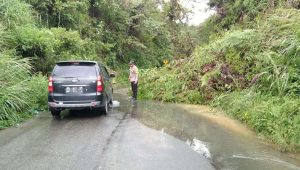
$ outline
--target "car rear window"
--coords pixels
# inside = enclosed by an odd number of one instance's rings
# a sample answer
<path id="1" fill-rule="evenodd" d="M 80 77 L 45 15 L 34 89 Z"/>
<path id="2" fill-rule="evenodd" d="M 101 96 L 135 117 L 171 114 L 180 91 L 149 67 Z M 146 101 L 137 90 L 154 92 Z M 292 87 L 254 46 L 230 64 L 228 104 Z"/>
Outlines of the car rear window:
<path id="1" fill-rule="evenodd" d="M 60 77 L 95 77 L 96 75 L 96 70 L 95 65 L 57 65 L 55 68 L 54 73 L 53 71 L 53 76 Z"/>

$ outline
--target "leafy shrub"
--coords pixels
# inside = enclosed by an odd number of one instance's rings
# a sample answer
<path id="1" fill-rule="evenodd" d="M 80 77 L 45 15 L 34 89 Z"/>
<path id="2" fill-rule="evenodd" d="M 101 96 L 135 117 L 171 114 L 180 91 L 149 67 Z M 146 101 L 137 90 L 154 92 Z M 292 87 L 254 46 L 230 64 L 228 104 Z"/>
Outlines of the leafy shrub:
<path id="1" fill-rule="evenodd" d="M 44 73 L 48 73 L 52 68 L 55 62 L 62 60 L 78 60 L 82 59 L 97 60 L 95 46 L 92 41 L 82 39 L 77 31 L 68 31 L 64 28 L 40 29 L 34 26 L 25 26 L 18 27 L 12 32 L 14 39 L 12 45 L 16 47 L 17 54 L 25 58 L 33 58 L 32 63 L 36 72 L 41 71 Z"/>
<path id="2" fill-rule="evenodd" d="M 87 25 L 89 20 L 87 11 L 89 6 L 89 1 L 87 0 L 75 1 L 70 1 L 58 0 L 52 1 L 46 0 L 48 1 L 42 0 L 25 0 L 35 11 L 35 13 L 36 17 L 40 19 L 39 21 L 47 27 L 64 27 L 70 29 L 74 29 L 81 30 Z"/>
<path id="3" fill-rule="evenodd" d="M 299 98 L 295 97 L 286 96 L 282 97 L 267 95 L 262 95 L 251 90 L 246 90 L 242 92 L 236 92 L 222 95 L 214 99 L 211 105 L 219 107 L 226 111 L 229 114 L 237 118 L 248 125 L 260 134 L 262 134 L 267 137 L 273 142 L 279 144 L 279 145 L 283 151 L 295 151 L 300 149 L 300 102 Z"/>
<path id="4" fill-rule="evenodd" d="M 55 62 L 62 60 L 99 60 L 96 53 L 95 44 L 91 41 L 88 39 L 82 39 L 77 31 L 68 31 L 64 28 L 53 28 L 50 30 L 53 34 L 55 39 L 54 44 L 54 49 L 53 47 L 54 54 L 55 55 L 50 58 L 48 58 L 49 66 L 51 68 Z"/>
<path id="5" fill-rule="evenodd" d="M 36 71 L 40 71 L 47 72 L 47 66 L 48 58 L 49 58 L 54 55 L 53 54 L 53 50 L 54 46 L 55 38 L 53 34 L 50 30 L 46 29 L 40 29 L 34 26 L 21 26 L 23 27 L 18 27 L 13 31 L 14 41 L 13 43 L 16 48 L 17 54 L 18 55 L 22 56 L 24 58 L 30 58 L 34 59 L 32 61 Z"/>
<path id="6" fill-rule="evenodd" d="M 1 53 L 0 56 L 0 129 L 9 126 L 13 125 L 22 120 L 29 117 L 33 113 L 29 111 L 36 109 L 41 109 L 45 108 L 45 100 L 44 96 L 48 93 L 43 93 L 46 85 L 47 88 L 47 81 L 40 76 L 31 78 L 30 73 L 31 67 L 28 59 L 21 59 L 13 57 L 8 56 Z"/>
<path id="7" fill-rule="evenodd" d="M 19 0 L 0 0 L 0 21 L 8 28 L 14 28 L 17 26 L 23 25 L 27 25 L 27 24 L 31 25 L 34 23 L 32 15 L 30 8 L 30 5 Z"/>
<path id="8" fill-rule="evenodd" d="M 47 77 L 44 76 L 41 73 L 31 76 L 28 82 L 28 85 L 30 97 L 29 103 L 30 101 L 30 111 L 34 111 L 39 110 L 37 111 L 45 110 L 47 109 L 48 102 L 47 104 L 48 98 L 48 90 L 47 92 L 48 82 Z"/>
<path id="9" fill-rule="evenodd" d="M 128 86 L 128 88 L 130 84 L 129 83 L 128 76 L 129 78 L 129 68 L 123 68 L 116 71 L 116 77 L 113 79 L 115 79 L 114 81 L 119 85 L 124 87 Z"/>
<path id="10" fill-rule="evenodd" d="M 158 100 L 166 102 L 179 102 L 194 103 L 194 104 L 198 103 L 202 103 L 203 101 L 202 95 L 198 88 L 192 89 L 188 89 L 185 81 L 182 76 L 183 75 L 179 75 L 172 73 L 166 73 L 169 68 L 166 67 L 159 70 L 157 69 L 149 69 L 141 70 L 139 77 L 140 77 L 139 84 L 139 93 L 141 94 L 141 98 L 152 99 Z"/>

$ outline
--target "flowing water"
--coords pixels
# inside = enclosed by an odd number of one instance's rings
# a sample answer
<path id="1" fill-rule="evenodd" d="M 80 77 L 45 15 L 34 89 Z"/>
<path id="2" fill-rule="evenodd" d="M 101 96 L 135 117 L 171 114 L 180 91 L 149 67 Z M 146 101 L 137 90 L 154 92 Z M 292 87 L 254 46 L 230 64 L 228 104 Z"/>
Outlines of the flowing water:
<path id="1" fill-rule="evenodd" d="M 266 143 L 244 125 L 225 116 L 222 113 L 216 112 L 205 106 L 174 104 L 169 104 L 151 101 L 138 101 L 134 106 L 122 105 L 127 102 L 125 100 L 120 102 L 121 103 L 120 108 L 129 111 L 133 117 L 137 119 L 145 125 L 171 135 L 184 141 L 194 149 L 194 150 L 210 159 L 216 169 L 247 170 L 265 170 L 293 170 L 300 169 L 300 159 L 299 155 L 295 154 L 282 153 L 273 145 Z"/>

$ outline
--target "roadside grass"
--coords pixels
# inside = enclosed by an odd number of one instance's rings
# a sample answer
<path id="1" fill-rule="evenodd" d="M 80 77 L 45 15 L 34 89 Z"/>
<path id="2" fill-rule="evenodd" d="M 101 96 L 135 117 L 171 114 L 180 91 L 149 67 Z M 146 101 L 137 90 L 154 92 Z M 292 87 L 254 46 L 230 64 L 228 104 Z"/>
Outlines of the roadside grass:
<path id="1" fill-rule="evenodd" d="M 211 105 L 220 108 L 230 115 L 245 123 L 258 133 L 263 135 L 270 141 L 279 145 L 282 151 L 300 151 L 300 98 L 296 96 L 283 96 L 283 97 L 268 95 L 263 95 L 258 92 L 254 92 L 251 90 L 245 90 L 240 92 L 235 92 L 227 94 L 223 94 L 217 97 L 212 101 Z"/>
<path id="2" fill-rule="evenodd" d="M 46 108 L 47 82 L 46 78 L 41 75 L 30 75 L 31 66 L 28 59 L 20 59 L 16 57 L 11 57 L 7 55 L 1 54 L 0 59 L 0 129 L 12 126 L 30 117 L 38 111 L 36 110 L 42 110 Z"/>

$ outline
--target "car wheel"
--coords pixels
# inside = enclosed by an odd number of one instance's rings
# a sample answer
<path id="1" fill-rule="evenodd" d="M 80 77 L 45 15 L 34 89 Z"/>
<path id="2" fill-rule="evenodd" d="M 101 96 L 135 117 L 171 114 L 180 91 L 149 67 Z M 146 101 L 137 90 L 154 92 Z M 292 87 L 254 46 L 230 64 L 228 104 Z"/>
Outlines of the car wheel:
<path id="1" fill-rule="evenodd" d="M 60 112 L 62 111 L 54 110 L 52 111 L 51 112 L 52 116 L 55 117 L 59 117 L 60 116 Z"/>
<path id="2" fill-rule="evenodd" d="M 113 97 L 112 97 L 109 102 L 109 105 L 108 105 L 111 109 L 113 106 Z"/>
<path id="3" fill-rule="evenodd" d="M 106 100 L 105 105 L 102 109 L 102 113 L 105 115 L 107 115 L 108 111 L 108 102 Z"/>

